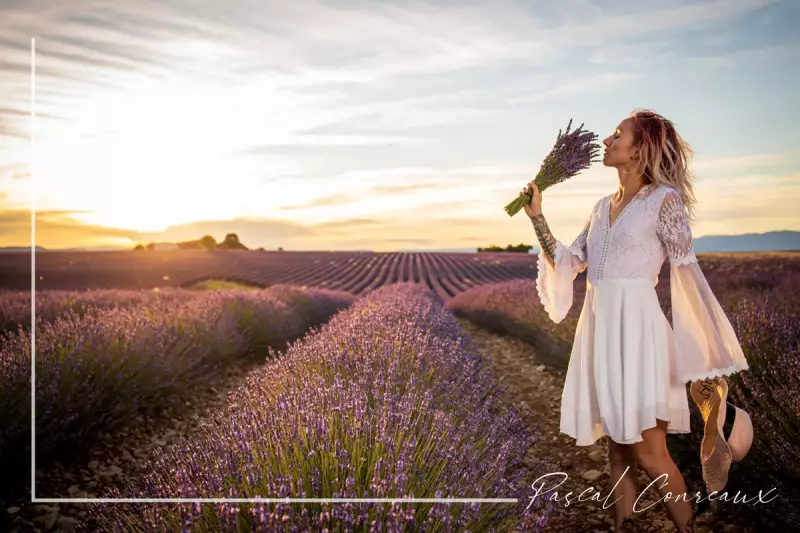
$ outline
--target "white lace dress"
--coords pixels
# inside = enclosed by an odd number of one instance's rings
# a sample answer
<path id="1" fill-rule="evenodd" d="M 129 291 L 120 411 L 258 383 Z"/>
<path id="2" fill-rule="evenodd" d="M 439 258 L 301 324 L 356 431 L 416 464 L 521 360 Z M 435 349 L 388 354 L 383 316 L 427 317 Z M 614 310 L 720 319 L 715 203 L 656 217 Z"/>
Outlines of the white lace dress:
<path id="1" fill-rule="evenodd" d="M 699 266 L 693 249 L 691 232 L 679 192 L 672 187 L 647 184 L 640 190 L 611 225 L 609 215 L 611 194 L 602 198 L 596 203 L 582 232 L 569 247 L 557 240 L 553 269 L 541 251 L 538 257 L 537 293 L 550 318 L 557 323 L 563 320 L 573 303 L 573 280 L 588 266 L 586 295 L 578 322 L 561 401 L 561 431 L 575 438 L 578 446 L 588 446 L 606 434 L 615 442 L 628 444 L 642 441 L 641 431 L 656 426 L 656 418 L 668 421 L 667 433 L 690 433 L 690 416 L 685 382 L 747 370 L 748 365 L 731 324 L 711 290 Z M 666 258 L 670 261 L 671 298 L 674 331 L 660 307 L 655 289 L 661 268 Z"/>

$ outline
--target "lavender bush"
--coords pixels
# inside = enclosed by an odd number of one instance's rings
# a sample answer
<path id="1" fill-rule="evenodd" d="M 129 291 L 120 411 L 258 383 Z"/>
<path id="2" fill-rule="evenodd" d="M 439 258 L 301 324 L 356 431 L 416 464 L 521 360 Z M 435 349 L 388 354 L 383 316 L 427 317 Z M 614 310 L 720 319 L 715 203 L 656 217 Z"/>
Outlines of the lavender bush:
<path id="1" fill-rule="evenodd" d="M 302 323 L 300 327 L 304 330 L 320 325 L 326 322 L 340 310 L 349 306 L 358 298 L 347 291 L 332 290 L 285 284 L 275 284 L 265 290 L 271 295 L 291 308 L 293 312 L 298 314 Z"/>
<path id="2" fill-rule="evenodd" d="M 446 302 L 446 306 L 457 316 L 467 318 L 478 326 L 497 333 L 511 335 L 535 346 L 540 357 L 551 367 L 562 371 L 566 370 L 570 351 L 580 311 L 580 305 L 575 303 L 562 322 L 558 324 L 553 323 L 540 303 L 534 279 L 530 280 L 521 279 L 481 286 L 461 293 Z M 585 294 L 585 285 L 575 282 L 574 302 L 581 302 Z"/>
<path id="3" fill-rule="evenodd" d="M 754 426 L 754 442 L 748 455 L 742 463 L 733 465 L 728 489 L 753 492 L 753 488 L 762 489 L 765 494 L 774 487 L 778 490 L 765 498 L 778 497 L 772 504 L 780 502 L 785 513 L 773 513 L 768 504 L 756 514 L 760 525 L 775 530 L 796 531 L 800 529 L 800 447 L 797 440 L 800 435 L 800 329 L 800 317 L 797 313 L 787 314 L 745 301 L 732 314 L 732 322 L 750 365 L 750 370 L 729 376 L 729 401 L 749 412 Z M 691 434 L 693 449 L 699 449 L 701 434 Z M 695 427 L 703 427 L 699 413 L 693 413 Z M 748 513 L 752 510 L 734 509 Z"/>
<path id="4" fill-rule="evenodd" d="M 208 292 L 200 290 L 191 290 L 167 287 L 159 290 L 132 290 L 98 289 L 82 291 L 66 291 L 62 290 L 40 291 L 36 292 L 36 316 L 46 322 L 50 322 L 70 312 L 82 317 L 88 311 L 139 306 L 149 306 L 184 302 L 205 297 Z M 348 305 L 356 298 L 348 292 L 281 284 L 276 284 L 262 290 L 232 291 L 216 291 L 234 294 L 270 294 L 293 309 L 308 327 L 323 323 L 339 309 Z M 30 328 L 31 312 L 31 296 L 29 291 L 12 291 L 0 290 L 0 332 L 16 331 L 20 325 L 25 329 Z"/>
<path id="5" fill-rule="evenodd" d="M 430 290 L 415 284 L 397 284 L 374 291 L 309 335 L 248 379 L 247 385 L 233 393 L 229 410 L 208 422 L 201 433 L 151 457 L 150 475 L 137 485 L 107 494 L 111 497 L 398 497 L 518 497 L 520 504 L 333 504 L 290 503 L 247 505 L 90 505 L 95 530 L 106 531 L 433 531 L 542 531 L 554 506 L 538 500 L 525 511 L 531 492 L 523 476 L 526 469 L 522 458 L 535 439 L 518 412 L 500 402 L 501 388 L 493 381 L 490 366 L 461 334 L 457 322 Z"/>
<path id="6" fill-rule="evenodd" d="M 71 312 L 82 317 L 87 311 L 143 306 L 184 302 L 198 298 L 203 298 L 205 293 L 174 288 L 167 288 L 157 290 L 120 290 L 98 289 L 79 291 L 53 290 L 36 292 L 36 317 L 50 323 L 57 318 Z M 0 290 L 0 332 L 15 331 L 21 326 L 29 330 L 31 322 L 31 295 L 29 291 L 14 291 Z"/>

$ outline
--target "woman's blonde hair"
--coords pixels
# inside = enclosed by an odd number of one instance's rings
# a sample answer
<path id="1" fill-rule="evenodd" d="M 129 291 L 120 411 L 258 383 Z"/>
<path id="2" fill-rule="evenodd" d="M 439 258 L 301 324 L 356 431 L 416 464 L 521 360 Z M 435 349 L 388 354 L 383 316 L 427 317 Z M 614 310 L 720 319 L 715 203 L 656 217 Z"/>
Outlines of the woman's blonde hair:
<path id="1" fill-rule="evenodd" d="M 645 182 L 673 187 L 679 192 L 689 220 L 693 220 L 696 201 L 693 182 L 694 178 L 689 169 L 689 162 L 694 152 L 677 132 L 672 122 L 651 110 L 643 109 L 634 111 L 631 116 L 633 120 L 634 143 L 639 149 L 638 170 L 642 171 Z"/>

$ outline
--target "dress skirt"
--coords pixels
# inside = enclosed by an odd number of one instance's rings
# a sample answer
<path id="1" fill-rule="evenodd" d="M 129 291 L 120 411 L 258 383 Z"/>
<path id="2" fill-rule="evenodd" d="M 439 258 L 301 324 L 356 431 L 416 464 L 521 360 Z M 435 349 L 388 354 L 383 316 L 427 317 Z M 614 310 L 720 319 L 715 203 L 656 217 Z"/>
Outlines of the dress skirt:
<path id="1" fill-rule="evenodd" d="M 643 441 L 641 431 L 657 426 L 657 419 L 668 421 L 667 433 L 690 433 L 690 416 L 686 385 L 678 379 L 672 329 L 660 306 L 653 282 L 645 279 L 604 279 L 587 285 L 586 295 L 577 326 L 562 396 L 560 430 L 576 439 L 576 446 L 589 446 L 605 434 L 618 443 L 629 444 Z"/>

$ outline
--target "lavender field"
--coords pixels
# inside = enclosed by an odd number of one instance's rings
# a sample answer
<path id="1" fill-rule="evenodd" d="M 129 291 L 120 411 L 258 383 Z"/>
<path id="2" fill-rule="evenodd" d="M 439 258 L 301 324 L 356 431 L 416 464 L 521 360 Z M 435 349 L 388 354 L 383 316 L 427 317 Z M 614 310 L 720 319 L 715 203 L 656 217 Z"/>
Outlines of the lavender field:
<path id="1" fill-rule="evenodd" d="M 36 448 L 38 497 L 121 497 L 515 497 L 518 504 L 380 504 L 146 505 L 30 506 L 30 427 L 31 293 L 21 290 L 25 267 L 5 270 L 6 288 L 0 293 L 0 471 L 4 473 L 0 530 L 171 531 L 542 531 L 561 509 L 540 499 L 528 508 L 533 478 L 558 469 L 527 455 L 536 441 L 548 439 L 501 398 L 502 387 L 488 370 L 486 360 L 459 327 L 457 316 L 535 346 L 537 359 L 555 372 L 565 370 L 584 290 L 584 276 L 575 279 L 576 302 L 564 322 L 551 323 L 536 296 L 534 256 L 523 254 L 394 254 L 255 252 L 221 254 L 184 252 L 136 254 L 136 262 L 101 253 L 91 269 L 82 254 L 48 254 L 38 283 L 50 285 L 36 293 Z M 735 517 L 742 507 L 726 509 L 730 516 L 763 532 L 795 529 L 800 483 L 800 417 L 798 364 L 800 255 L 790 253 L 699 254 L 701 266 L 735 327 L 751 369 L 730 379 L 730 399 L 752 414 L 757 439 L 744 463 L 733 465 L 728 490 L 777 487 L 784 513 L 773 513 L 769 504 L 747 509 L 748 517 Z M 669 443 L 688 479 L 699 480 L 699 433 L 670 437 Z M 196 413 L 185 407 L 210 390 L 223 400 Z M 671 318 L 667 268 L 657 290 L 666 315 Z M 162 430 L 158 424 L 192 417 L 193 431 Z M 699 413 L 693 409 L 693 428 L 703 425 Z"/>
<path id="2" fill-rule="evenodd" d="M 427 288 L 411 284 L 396 284 L 367 295 L 313 334 L 249 377 L 247 385 L 236 391 L 228 411 L 208 423 L 202 434 L 152 458 L 152 475 L 114 496 L 245 497 L 255 495 L 360 498 L 391 497 L 524 497 L 528 490 L 521 478 L 526 471 L 521 461 L 533 437 L 515 411 L 498 402 L 499 389 L 453 317 Z M 540 501 L 526 510 L 514 505 L 374 504 L 275 504 L 241 507 L 237 505 L 131 506 L 98 506 L 95 510 L 102 531 L 148 531 L 170 523 L 173 530 L 212 531 L 252 530 L 265 531 L 466 531 L 543 530 L 553 509 Z"/>
<path id="3" fill-rule="evenodd" d="M 144 476 L 125 480 L 99 496 L 156 497 L 308 496 L 323 497 L 514 497 L 525 503 L 526 478 L 537 469 L 522 461 L 535 436 L 514 410 L 498 401 L 500 390 L 439 296 L 422 284 L 395 284 L 374 290 L 359 299 L 345 292 L 277 285 L 256 291 L 44 291 L 37 295 L 36 347 L 37 475 L 53 464 L 70 462 L 98 444 L 99 436 L 121 431 L 142 414 L 176 406 L 193 394 L 192 389 L 235 360 L 247 358 L 265 359 L 229 397 L 227 409 L 211 415 L 191 437 L 181 437 L 174 447 L 158 447 L 147 457 Z M 162 531 L 319 530 L 360 526 L 375 531 L 399 531 L 409 527 L 421 531 L 542 529 L 554 507 L 539 503 L 527 509 L 506 505 L 277 505 L 242 508 L 235 506 L 88 507 L 71 526 L 88 531 Z M 0 457 L 15 486 L 3 486 L 11 499 L 28 489 L 25 476 L 30 466 L 30 377 L 29 294 L 4 292 L 5 330 L 1 353 L 3 402 L 0 406 Z M 7 325 L 19 319 L 16 331 Z"/>

